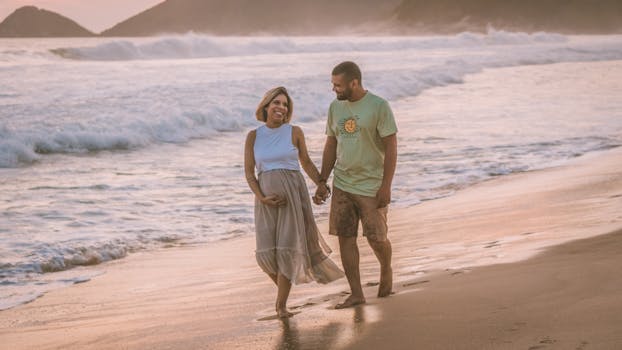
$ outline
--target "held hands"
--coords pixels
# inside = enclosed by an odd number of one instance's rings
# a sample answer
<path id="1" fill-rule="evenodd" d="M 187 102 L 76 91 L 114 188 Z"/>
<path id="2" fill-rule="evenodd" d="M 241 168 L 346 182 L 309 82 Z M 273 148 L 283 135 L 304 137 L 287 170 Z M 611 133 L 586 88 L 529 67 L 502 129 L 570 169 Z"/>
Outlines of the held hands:
<path id="1" fill-rule="evenodd" d="M 274 207 L 282 207 L 286 205 L 286 201 L 285 197 L 282 197 L 278 195 L 271 195 L 261 198 L 260 200 L 263 204 Z"/>
<path id="2" fill-rule="evenodd" d="M 330 196 L 330 189 L 328 185 L 324 183 L 321 183 L 317 188 L 315 195 L 312 197 L 313 201 L 316 205 L 320 205 L 325 203 L 325 202 Z"/>

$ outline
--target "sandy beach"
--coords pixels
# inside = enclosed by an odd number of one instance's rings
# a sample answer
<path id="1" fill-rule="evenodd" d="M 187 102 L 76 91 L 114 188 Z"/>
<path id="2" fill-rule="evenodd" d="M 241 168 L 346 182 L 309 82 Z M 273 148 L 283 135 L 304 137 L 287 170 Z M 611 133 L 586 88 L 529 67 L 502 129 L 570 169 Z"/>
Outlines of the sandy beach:
<path id="1" fill-rule="evenodd" d="M 409 349 L 619 349 L 622 344 L 622 299 L 620 292 L 622 285 L 619 270 L 622 247 L 622 229 L 612 233 L 561 245 L 524 262 L 491 266 L 477 269 L 467 274 L 435 276 L 425 288 L 388 299 L 380 307 L 382 319 L 347 349 L 376 349 L 380 348 Z"/>
<path id="2" fill-rule="evenodd" d="M 328 286 L 311 285 L 295 286 L 288 305 L 298 314 L 286 322 L 273 319 L 274 286 L 254 263 L 254 237 L 248 236 L 206 245 L 178 247 L 138 253 L 97 267 L 103 273 L 87 282 L 54 291 L 26 305 L 0 312 L 0 339 L 6 349 L 375 349 L 618 349 L 622 347 L 622 276 L 619 271 L 622 259 L 622 148 L 579 157 L 562 166 L 495 178 L 447 197 L 407 208 L 393 208 L 390 214 L 390 235 L 394 248 L 395 295 L 385 299 L 375 298 L 378 266 L 368 246 L 361 240 L 361 268 L 368 304 L 353 309 L 332 310 L 348 289 L 344 279 Z M 337 248 L 335 237 L 328 237 L 330 246 Z M 326 232 L 326 222 L 320 222 L 321 231 Z M 339 262 L 338 251 L 332 257 Z"/>

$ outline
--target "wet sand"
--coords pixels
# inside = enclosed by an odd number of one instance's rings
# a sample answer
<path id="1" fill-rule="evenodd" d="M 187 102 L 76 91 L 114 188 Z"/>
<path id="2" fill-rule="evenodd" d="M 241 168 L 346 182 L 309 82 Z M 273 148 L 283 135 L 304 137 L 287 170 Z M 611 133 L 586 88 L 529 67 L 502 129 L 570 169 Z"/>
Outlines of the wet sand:
<path id="1" fill-rule="evenodd" d="M 343 311 L 331 308 L 347 294 L 345 279 L 326 286 L 312 285 L 294 286 L 289 305 L 297 314 L 287 322 L 273 319 L 274 287 L 254 261 L 254 238 L 250 236 L 200 246 L 172 248 L 140 253 L 98 267 L 106 272 L 88 282 L 51 292 L 31 303 L 0 312 L 0 338 L 7 349 L 330 349 L 336 348 L 441 349 L 615 349 L 622 347 L 622 293 L 622 275 L 619 271 L 622 256 L 622 148 L 578 158 L 564 166 L 496 178 L 447 197 L 404 209 L 392 208 L 390 215 L 390 235 L 394 248 L 395 296 L 376 299 L 378 266 L 369 248 L 361 238 L 361 268 L 368 304 Z M 336 239 L 329 237 L 329 244 L 336 249 Z M 326 232 L 326 223 L 319 223 L 322 231 Z"/>
<path id="2" fill-rule="evenodd" d="M 382 302 L 380 309 L 381 322 L 377 323 L 346 349 L 593 349 L 622 349 L 622 275 L 619 270 L 622 265 L 622 229 L 613 233 L 560 245 L 536 257 L 523 262 L 478 268 L 471 272 L 454 275 L 445 273 L 431 278 L 424 288 L 408 293 L 405 288 L 401 294 Z"/>

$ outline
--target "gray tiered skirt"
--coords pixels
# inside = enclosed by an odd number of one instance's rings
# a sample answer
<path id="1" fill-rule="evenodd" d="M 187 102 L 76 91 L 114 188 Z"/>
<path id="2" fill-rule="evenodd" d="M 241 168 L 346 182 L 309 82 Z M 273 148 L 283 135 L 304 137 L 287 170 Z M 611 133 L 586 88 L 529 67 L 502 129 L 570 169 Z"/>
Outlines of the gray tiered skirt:
<path id="1" fill-rule="evenodd" d="M 323 239 L 315 223 L 308 191 L 303 175 L 298 171 L 280 169 L 263 172 L 259 176 L 259 185 L 265 196 L 277 194 L 286 198 L 286 205 L 278 208 L 265 205 L 256 198 L 255 202 L 256 254 L 256 260 L 263 271 L 269 274 L 275 274 L 280 273 L 286 277 L 294 284 L 307 283 L 314 280 L 319 283 L 325 284 L 345 276 L 339 268 L 327 255 L 332 252 Z"/>

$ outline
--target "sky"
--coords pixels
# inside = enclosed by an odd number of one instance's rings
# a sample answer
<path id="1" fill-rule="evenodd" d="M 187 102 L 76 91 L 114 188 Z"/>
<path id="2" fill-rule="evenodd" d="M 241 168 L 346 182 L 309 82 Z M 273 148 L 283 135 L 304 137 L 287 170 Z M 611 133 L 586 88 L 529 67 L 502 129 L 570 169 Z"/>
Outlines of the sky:
<path id="1" fill-rule="evenodd" d="M 165 0 L 0 0 L 0 22 L 18 8 L 24 6 L 31 5 L 58 13 L 75 21 L 79 24 L 91 31 L 98 33 L 113 26 L 118 23 L 155 5 Z"/>

